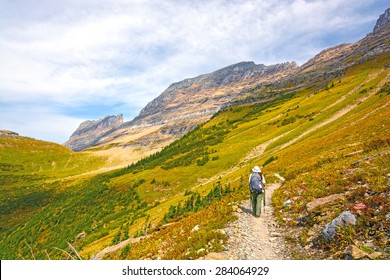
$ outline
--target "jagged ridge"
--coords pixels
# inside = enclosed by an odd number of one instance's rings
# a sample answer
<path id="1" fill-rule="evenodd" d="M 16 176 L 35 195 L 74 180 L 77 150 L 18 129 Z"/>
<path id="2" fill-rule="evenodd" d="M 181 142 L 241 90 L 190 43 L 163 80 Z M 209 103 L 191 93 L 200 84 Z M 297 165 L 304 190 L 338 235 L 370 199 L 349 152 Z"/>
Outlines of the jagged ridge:
<path id="1" fill-rule="evenodd" d="M 80 125 L 74 133 L 73 133 L 68 141 L 64 143 L 65 146 L 75 151 L 80 151 L 95 144 L 103 137 L 107 134 L 111 132 L 119 127 L 123 124 L 123 115 L 119 114 L 118 116 L 106 116 L 96 121 L 91 121 L 89 120 L 82 123 Z"/>

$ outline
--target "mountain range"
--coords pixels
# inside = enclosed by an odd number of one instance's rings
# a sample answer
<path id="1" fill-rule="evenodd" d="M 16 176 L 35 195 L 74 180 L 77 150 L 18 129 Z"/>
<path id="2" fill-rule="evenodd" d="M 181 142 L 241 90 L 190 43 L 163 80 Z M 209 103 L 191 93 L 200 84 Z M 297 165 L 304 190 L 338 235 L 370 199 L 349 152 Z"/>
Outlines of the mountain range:
<path id="1" fill-rule="evenodd" d="M 146 105 L 132 121 L 123 122 L 123 115 L 107 116 L 96 121 L 84 121 L 64 145 L 75 151 L 80 151 L 91 147 L 95 150 L 105 150 L 110 147 L 120 148 L 121 154 L 132 154 L 125 161 L 126 165 L 132 163 L 143 157 L 160 150 L 167 145 L 207 121 L 216 113 L 222 109 L 238 103 L 267 102 L 286 92 L 286 85 L 294 85 L 294 89 L 298 89 L 310 84 L 320 82 L 320 88 L 335 77 L 342 74 L 348 67 L 366 61 L 379 54 L 389 52 L 389 9 L 377 21 L 372 33 L 356 43 L 343 44 L 324 50 L 301 66 L 294 62 L 286 62 L 268 66 L 251 62 L 242 62 L 193 78 L 189 78 L 171 85 L 157 97 Z M 117 153 L 113 152 L 109 155 L 114 158 Z M 135 151 L 141 150 L 138 155 L 134 157 Z"/>
<path id="2" fill-rule="evenodd" d="M 172 84 L 162 93 L 144 107 L 136 118 L 130 122 L 120 123 L 122 119 L 114 116 L 108 116 L 96 121 L 87 121 L 81 124 L 64 145 L 76 151 L 82 150 L 92 146 L 96 148 L 109 145 L 115 146 L 131 152 L 142 147 L 152 151 L 158 150 L 192 130 L 199 125 L 210 119 L 213 115 L 223 108 L 228 106 L 234 101 L 248 97 L 248 92 L 256 88 L 274 83 L 295 73 L 299 67 L 294 63 L 285 63 L 269 66 L 257 65 L 253 62 L 241 62 L 210 73 L 188 79 Z M 268 100 L 273 98 L 264 93 L 264 99 Z"/>
<path id="3" fill-rule="evenodd" d="M 122 115 L 104 117 L 98 120 L 83 122 L 67 141 L 66 146 L 25 137 L 11 131 L 0 130 L 0 258 L 6 259 L 200 259 L 213 252 L 227 253 L 232 245 L 248 247 L 248 237 L 231 229 L 232 224 L 243 225 L 242 217 L 251 222 L 247 178 L 254 166 L 260 166 L 267 180 L 266 189 L 273 192 L 266 207 L 268 213 L 260 224 L 277 228 L 276 236 L 266 236 L 267 245 L 285 246 L 287 259 L 390 259 L 389 245 L 390 235 L 390 109 L 390 8 L 379 18 L 372 32 L 358 42 L 340 45 L 324 50 L 301 66 L 291 62 L 267 66 L 250 62 L 243 62 L 173 84 L 143 108 L 134 120 L 124 123 Z M 343 212 L 353 216 L 352 223 L 339 224 L 333 238 L 324 238 L 323 233 Z M 238 252 L 234 259 L 256 258 L 249 252 Z"/>

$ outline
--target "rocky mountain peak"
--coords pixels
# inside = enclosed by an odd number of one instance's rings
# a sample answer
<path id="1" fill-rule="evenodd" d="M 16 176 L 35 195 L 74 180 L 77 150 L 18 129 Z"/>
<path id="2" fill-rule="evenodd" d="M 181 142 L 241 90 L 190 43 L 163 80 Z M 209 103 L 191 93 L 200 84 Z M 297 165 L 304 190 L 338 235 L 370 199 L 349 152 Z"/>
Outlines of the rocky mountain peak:
<path id="1" fill-rule="evenodd" d="M 212 73 L 219 74 L 226 73 L 239 72 L 246 71 L 250 69 L 252 69 L 257 66 L 260 66 L 265 67 L 263 64 L 257 65 L 252 61 L 246 62 L 248 61 L 243 61 L 245 62 L 240 62 L 223 68 Z"/>
<path id="2" fill-rule="evenodd" d="M 145 117 L 154 115 L 164 110 L 165 111 L 173 109 L 185 104 L 197 103 L 196 107 L 200 108 L 198 105 L 212 102 L 214 109 L 219 109 L 221 104 L 230 102 L 232 100 L 240 97 L 240 92 L 243 88 L 245 84 L 254 83 L 263 83 L 269 81 L 275 81 L 296 71 L 299 68 L 295 62 L 289 62 L 267 66 L 260 64 L 256 64 L 252 62 L 240 62 L 223 68 L 210 73 L 201 75 L 194 78 L 189 78 L 176 83 L 171 84 L 166 90 L 142 109 L 136 120 L 144 119 Z M 217 102 L 219 106 L 214 106 Z"/>
<path id="3" fill-rule="evenodd" d="M 103 137 L 107 134 L 120 127 L 123 123 L 123 116 L 124 115 L 120 114 L 116 116 L 106 116 L 98 120 L 88 120 L 80 124 L 76 131 L 72 134 L 68 141 L 64 143 L 65 146 L 75 151 L 80 151 L 96 143 Z"/>
<path id="4" fill-rule="evenodd" d="M 390 28 L 390 8 L 389 8 L 383 13 L 385 14 L 380 15 L 379 19 L 377 21 L 375 26 L 373 30 L 373 33 L 377 33 L 385 30 L 389 30 Z"/>
<path id="5" fill-rule="evenodd" d="M 71 137 L 74 136 L 80 135 L 93 130 L 99 129 L 103 129 L 114 126 L 121 125 L 123 122 L 123 116 L 124 115 L 120 114 L 117 116 L 106 116 L 98 120 L 88 120 L 80 124 L 77 130 L 73 133 Z"/>

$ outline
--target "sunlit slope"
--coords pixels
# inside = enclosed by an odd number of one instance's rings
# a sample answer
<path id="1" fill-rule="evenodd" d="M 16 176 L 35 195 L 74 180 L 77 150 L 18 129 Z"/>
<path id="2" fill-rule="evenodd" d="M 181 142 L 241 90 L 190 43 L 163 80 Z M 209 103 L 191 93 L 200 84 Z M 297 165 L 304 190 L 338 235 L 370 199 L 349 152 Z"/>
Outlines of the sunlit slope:
<path id="1" fill-rule="evenodd" d="M 384 67 L 390 63 L 389 57 L 383 56 L 355 66 L 324 85 L 319 82 L 292 90 L 279 91 L 277 98 L 272 101 L 230 107 L 217 114 L 208 122 L 166 147 L 160 152 L 126 168 L 105 173 L 93 177 L 70 182 L 67 188 L 56 188 L 56 195 L 50 196 L 50 203 L 46 203 L 44 208 L 35 208 L 34 214 L 26 221 L 9 224 L 1 229 L 0 253 L 3 259 L 36 258 L 69 258 L 61 249 L 74 255 L 68 244 L 72 244 L 83 258 L 90 258 L 104 248 L 136 236 L 145 236 L 142 241 L 119 249 L 106 258 L 195 258 L 210 251 L 218 251 L 226 238 L 218 229 L 232 219 L 233 203 L 247 197 L 247 177 L 253 165 L 261 165 L 269 181 L 276 180 L 273 174 L 277 172 L 288 179 L 276 194 L 274 201 L 280 223 L 294 228 L 296 218 L 305 213 L 307 204 L 316 198 L 347 191 L 351 185 L 349 177 L 344 180 L 342 170 L 350 169 L 353 162 L 389 149 L 389 69 Z M 370 169 L 362 165 L 363 178 L 372 172 L 380 172 L 377 178 L 368 182 L 380 194 L 385 192 L 383 174 L 388 174 L 388 155 L 375 157 L 370 163 Z M 344 208 L 348 209 L 356 203 L 351 199 L 326 213 L 328 218 L 334 217 Z M 309 236 L 315 226 L 319 228 L 327 219 L 310 223 L 304 232 Z M 281 206 L 286 199 L 293 199 L 293 207 L 286 209 Z M 53 159 L 46 163 L 47 174 L 51 174 Z M 191 231 L 198 224 L 202 230 Z"/>
<path id="2" fill-rule="evenodd" d="M 56 178 L 78 174 L 92 170 L 102 165 L 102 161 L 95 157 L 89 157 L 82 153 L 75 153 L 61 145 L 53 143 L 20 136 L 6 136 L 0 137 L 1 167 L 2 174 L 7 175 L 11 174 L 15 175 L 32 174 L 43 177 Z"/>
<path id="3" fill-rule="evenodd" d="M 82 153 L 75 153 L 67 148 L 57 144 L 20 136 L 8 136 L 2 135 L 0 138 L 0 184 L 1 188 L 0 201 L 0 225 L 2 232 L 7 229 L 13 229 L 14 225 L 29 219 L 33 213 L 41 211 L 42 207 L 51 203 L 58 195 L 65 188 L 77 177 L 81 178 L 80 174 L 100 168 L 104 163 L 103 159 L 90 155 Z"/>
<path id="4" fill-rule="evenodd" d="M 302 214 L 308 203 L 316 198 L 347 190 L 352 185 L 348 178 L 343 178 L 342 187 L 335 183 L 338 175 L 332 177 L 333 173 L 342 174 L 343 170 L 349 168 L 352 163 L 359 159 L 375 155 L 389 148 L 389 71 L 385 66 L 389 61 L 388 57 L 381 57 L 376 60 L 354 67 L 342 76 L 330 82 L 329 86 L 318 89 L 313 87 L 288 94 L 270 103 L 229 108 L 218 115 L 198 132 L 204 139 L 208 139 L 206 131 L 213 128 L 223 140 L 209 148 L 213 152 L 209 157 L 218 160 L 210 160 L 203 166 L 191 165 L 174 169 L 174 173 L 159 169 L 152 169 L 151 174 L 142 171 L 139 176 L 161 176 L 167 178 L 184 178 L 175 184 L 174 194 L 181 189 L 196 191 L 204 194 L 220 182 L 222 186 L 238 187 L 242 181 L 246 188 L 246 179 L 253 165 L 265 165 L 264 170 L 271 181 L 273 173 L 277 172 L 285 176 L 288 180 L 275 198 L 276 208 L 281 210 L 283 202 L 293 198 L 297 202 L 292 209 L 283 209 L 278 216 L 282 224 L 284 218 L 295 225 L 295 218 Z M 351 201 L 326 213 L 329 220 L 325 219 L 317 224 L 318 228 L 336 216 L 343 210 L 351 209 L 360 199 L 351 197 Z M 327 182 L 313 181 L 309 187 L 301 189 L 295 180 L 306 176 L 323 176 Z M 372 186 L 378 190 L 378 195 L 384 195 L 385 179 L 371 179 Z M 388 174 L 389 163 L 386 155 L 379 159 L 382 176 Z M 167 199 L 159 207 L 165 206 L 166 210 L 173 200 Z M 169 195 L 171 188 L 159 191 Z M 378 219 L 385 220 L 386 209 Z M 371 162 L 373 171 L 377 166 L 378 162 Z M 133 257 L 131 251 L 124 256 Z M 292 184 L 296 193 L 291 194 Z M 176 206 L 182 195 L 177 196 Z M 180 203 L 185 203 L 184 196 Z M 378 206 L 383 206 L 383 199 Z M 148 188 L 147 193 L 154 192 Z M 176 154 L 175 159 L 181 159 Z M 378 241 L 378 246 L 384 245 Z M 324 184 L 332 187 L 325 188 Z"/>

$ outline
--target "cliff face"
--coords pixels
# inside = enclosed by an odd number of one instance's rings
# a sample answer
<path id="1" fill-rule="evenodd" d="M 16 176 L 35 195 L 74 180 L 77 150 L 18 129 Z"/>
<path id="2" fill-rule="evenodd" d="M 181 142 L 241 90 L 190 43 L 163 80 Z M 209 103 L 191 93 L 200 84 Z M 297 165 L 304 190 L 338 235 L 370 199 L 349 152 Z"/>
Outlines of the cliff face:
<path id="1" fill-rule="evenodd" d="M 208 117 L 215 113 L 224 105 L 245 95 L 248 89 L 254 86 L 278 80 L 294 73 L 299 67 L 294 63 L 288 63 L 266 66 L 261 64 L 257 65 L 253 62 L 242 62 L 224 68 L 211 73 L 188 79 L 182 81 L 171 85 L 159 96 L 148 104 L 141 111 L 139 115 L 135 120 L 134 124 L 138 125 L 147 124 L 159 124 L 171 121 L 179 121 L 188 119 Z"/>
<path id="2" fill-rule="evenodd" d="M 373 33 L 377 33 L 388 30 L 390 29 L 390 8 L 389 8 L 383 13 L 385 14 L 380 15 L 373 30 Z"/>
<path id="3" fill-rule="evenodd" d="M 65 146 L 75 151 L 80 151 L 95 144 L 105 135 L 111 132 L 116 129 L 123 124 L 123 115 L 121 114 L 117 116 L 107 116 L 101 119 L 94 121 L 89 120 L 81 123 L 77 130 L 73 133 L 68 141 L 64 143 Z"/>

